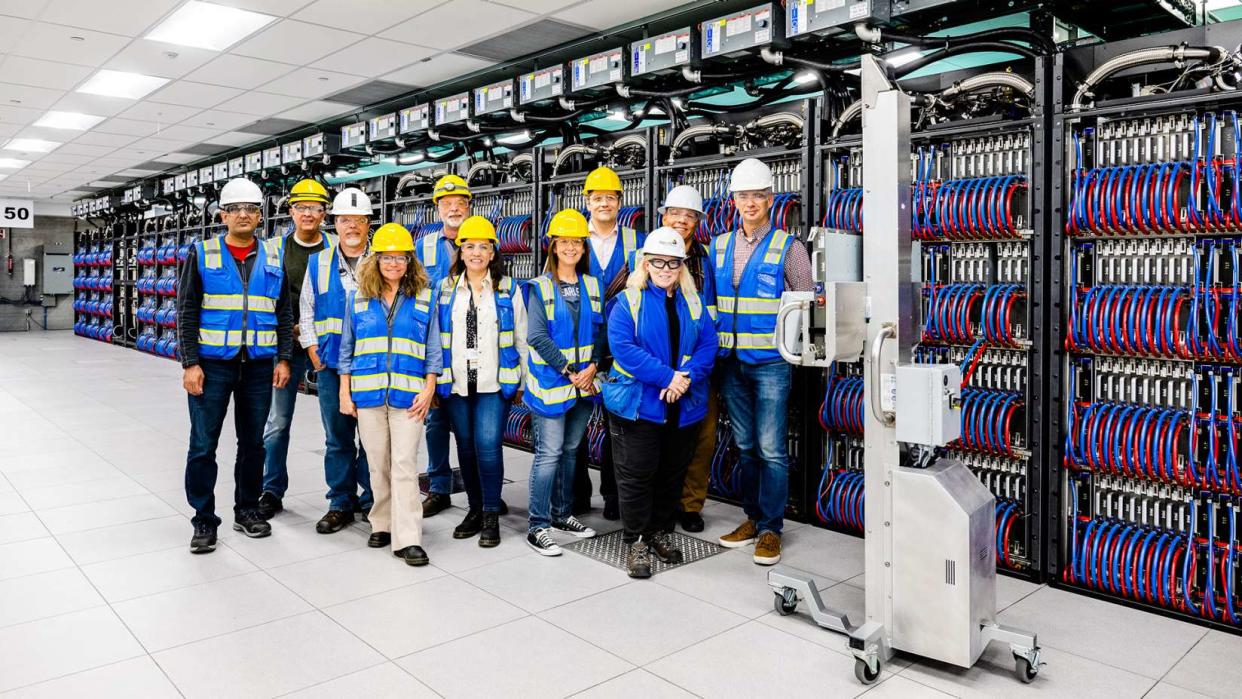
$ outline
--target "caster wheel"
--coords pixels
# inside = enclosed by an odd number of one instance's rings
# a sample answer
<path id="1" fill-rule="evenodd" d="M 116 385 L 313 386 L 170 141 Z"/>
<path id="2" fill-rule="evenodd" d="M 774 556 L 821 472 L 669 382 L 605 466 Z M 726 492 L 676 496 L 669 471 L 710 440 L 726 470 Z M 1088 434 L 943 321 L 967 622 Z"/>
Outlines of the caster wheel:
<path id="1" fill-rule="evenodd" d="M 856 659 L 854 670 L 855 675 L 859 682 L 865 685 L 870 685 L 874 683 L 878 680 L 880 674 L 880 670 L 878 666 L 873 673 L 868 666 L 867 662 L 861 659 Z"/>
<path id="2" fill-rule="evenodd" d="M 783 617 L 791 614 L 795 611 L 798 604 L 798 599 L 794 590 L 786 587 L 781 593 L 774 593 L 774 610 Z"/>
<path id="3" fill-rule="evenodd" d="M 1038 666 L 1033 666 L 1027 658 L 1015 655 L 1015 673 L 1018 679 L 1023 683 L 1028 684 L 1034 681 L 1038 674 L 1039 670 Z"/>

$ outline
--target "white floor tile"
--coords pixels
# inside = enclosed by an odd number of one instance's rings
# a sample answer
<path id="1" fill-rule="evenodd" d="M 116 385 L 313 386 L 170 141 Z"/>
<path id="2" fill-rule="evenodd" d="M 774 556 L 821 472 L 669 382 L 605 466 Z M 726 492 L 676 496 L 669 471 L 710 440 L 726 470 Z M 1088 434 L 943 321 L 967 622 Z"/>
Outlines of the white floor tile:
<path id="1" fill-rule="evenodd" d="M 436 531 L 425 532 L 423 545 L 433 565 L 455 574 L 515 557 L 530 555 L 536 555 L 526 543 L 525 536 L 506 529 L 501 530 L 501 544 L 493 548 L 482 548 L 477 545 L 477 539 L 462 540 L 452 539 L 451 526 Z M 449 513 L 445 512 L 432 518 L 436 520 Z"/>
<path id="2" fill-rule="evenodd" d="M 78 565 L 84 565 L 173 548 L 186 548 L 192 533 L 192 525 L 183 515 L 174 515 L 166 517 L 58 535 L 57 539 Z"/>
<path id="3" fill-rule="evenodd" d="M 285 696 L 291 699 L 338 699 L 345 696 L 370 697 L 389 697 L 405 699 L 433 699 L 440 696 L 400 667 L 390 661 L 376 666 L 342 676 L 330 681 Z"/>
<path id="4" fill-rule="evenodd" d="M 772 593 L 767 584 L 767 574 L 771 567 L 755 565 L 752 554 L 744 551 L 726 551 L 690 565 L 677 568 L 652 577 L 652 581 L 750 618 L 755 618 L 772 611 Z"/>
<path id="5" fill-rule="evenodd" d="M 192 554 L 186 548 L 170 549 L 82 566 L 83 571 L 109 602 L 117 602 L 235 576 L 254 571 L 256 567 L 226 546 L 220 544 L 214 552 L 203 554 Z"/>
<path id="6" fill-rule="evenodd" d="M 625 584 L 630 580 L 623 571 L 578 554 L 567 553 L 553 558 L 536 555 L 521 556 L 505 561 L 490 564 L 461 573 L 459 577 L 492 594 L 529 612 L 539 612 Z"/>
<path id="7" fill-rule="evenodd" d="M 528 617 L 400 659 L 397 663 L 408 670 L 443 697 L 505 696 L 510 697 L 563 697 L 588 688 L 633 669 L 630 664 L 585 642 L 538 618 Z M 473 664 L 468 671 L 463 671 L 460 658 L 488 658 L 487 662 Z M 548 661 L 551 654 L 573 661 L 553 663 Z"/>
<path id="8" fill-rule="evenodd" d="M 444 575 L 444 571 L 433 565 L 413 568 L 391 554 L 389 549 L 361 548 L 271 569 L 267 571 L 275 578 L 311 603 L 321 608 L 404 587 L 421 580 L 427 580 Z M 348 575 L 341 575 L 341 571 L 348 571 Z"/>
<path id="9" fill-rule="evenodd" d="M 870 699 L 945 699 L 956 695 L 940 691 L 906 678 L 902 675 L 896 675 L 885 679 L 866 691 L 860 696 Z"/>
<path id="10" fill-rule="evenodd" d="M 444 576 L 425 582 L 327 608 L 323 611 L 389 658 L 396 658 L 514 620 L 526 615 L 522 610 L 455 578 Z"/>
<path id="11" fill-rule="evenodd" d="M 781 616 L 771 605 L 769 613 L 759 618 L 760 622 L 810 641 L 836 652 L 852 656 L 848 648 L 847 636 L 821 628 L 810 615 L 809 603 L 804 601 L 799 604 L 793 614 Z M 825 606 L 847 615 L 851 624 L 861 624 L 865 619 L 865 591 L 846 583 L 839 583 L 819 592 Z M 773 595 L 768 598 L 770 606 L 774 600 Z"/>
<path id="12" fill-rule="evenodd" d="M 0 691 L 16 688 L 141 655 L 145 652 L 112 611 L 104 606 L 0 629 L 0 648 L 6 649 L 0 655 Z"/>
<path id="13" fill-rule="evenodd" d="M 13 579 L 32 574 L 56 570 L 73 566 L 73 562 L 54 539 L 45 537 L 31 540 L 0 545 L 0 580 Z"/>
<path id="14" fill-rule="evenodd" d="M 1162 678 L 1164 682 L 1211 696 L 1220 697 L 1236 697 L 1242 689 L 1242 638 L 1211 630 Z"/>
<path id="15" fill-rule="evenodd" d="M 118 471 L 103 478 L 76 483 L 25 488 L 21 492 L 23 497 L 32 509 L 40 511 L 146 494 L 148 489 Z"/>
<path id="16" fill-rule="evenodd" d="M 23 699 L 62 699 L 66 697 L 91 697 L 95 699 L 131 699 L 139 697 L 146 699 L 175 699 L 181 696 L 176 689 L 152 659 L 146 655 L 139 657 L 92 669 L 22 688 L 5 696 Z"/>
<path id="17" fill-rule="evenodd" d="M 4 544 L 45 537 L 50 534 L 40 521 L 37 515 L 32 512 L 19 512 L 14 514 L 0 515 L 0 544 Z"/>
<path id="18" fill-rule="evenodd" d="M 1005 575 L 996 575 L 996 610 L 1002 611 L 1022 600 L 1044 587 L 1034 583 Z"/>
<path id="19" fill-rule="evenodd" d="M 577 699 L 632 699 L 637 696 L 646 699 L 694 699 L 694 695 L 642 669 L 636 669 L 599 684 L 573 696 Z"/>
<path id="20" fill-rule="evenodd" d="M 380 663 L 384 658 L 319 612 L 316 611 L 153 654 L 155 659 L 186 697 L 269 697 L 313 686 L 325 681 Z"/>
<path id="21" fill-rule="evenodd" d="M 34 488 L 63 486 L 120 475 L 120 471 L 114 466 L 90 451 L 82 459 L 61 460 L 34 468 L 10 471 L 6 473 L 6 478 L 19 491 Z M 79 451 L 66 452 L 66 454 L 78 455 Z"/>
<path id="22" fill-rule="evenodd" d="M 148 651 L 153 652 L 307 612 L 312 609 L 305 601 L 262 571 L 148 596 L 115 604 L 113 608 Z"/>
<path id="23" fill-rule="evenodd" d="M 1205 699 L 1210 696 L 1176 686 L 1167 682 L 1160 682 L 1145 695 L 1143 699 Z"/>
<path id="24" fill-rule="evenodd" d="M 861 538 L 808 526 L 785 531 L 782 538 L 781 564 L 809 572 L 818 578 L 843 581 L 862 573 L 864 569 L 864 546 Z M 745 549 L 749 553 L 753 554 L 753 549 Z"/>
<path id="25" fill-rule="evenodd" d="M 18 492 L 8 492 L 6 493 L 0 493 L 0 516 L 31 511 L 31 508 Z"/>
<path id="26" fill-rule="evenodd" d="M 641 666 L 706 639 L 745 622 L 746 618 L 648 581 L 636 581 L 542 613 L 540 617 L 630 662 Z"/>
<path id="27" fill-rule="evenodd" d="M 974 667 L 968 670 L 930 661 L 918 661 L 901 672 L 900 676 L 960 697 L 975 697 L 982 699 L 999 696 L 1064 697 L 1107 697 L 1112 698 L 1141 697 L 1155 684 L 1155 680 L 1108 665 L 1076 656 L 1045 645 L 1041 634 L 1043 668 L 1031 684 L 1022 684 L 1014 675 L 1014 660 L 1007 644 L 992 643 Z"/>
<path id="28" fill-rule="evenodd" d="M 115 525 L 160 518 L 175 514 L 175 510 L 153 494 L 144 493 L 139 495 L 44 510 L 40 512 L 40 517 L 49 530 L 54 534 L 61 534 L 113 526 Z"/>
<path id="29" fill-rule="evenodd" d="M 259 567 L 268 569 L 348 551 L 366 548 L 366 533 L 354 525 L 332 535 L 322 535 L 315 531 L 313 521 L 302 518 L 285 517 L 283 512 L 271 521 L 273 534 L 269 537 L 253 539 L 238 536 L 229 544 L 241 555 Z"/>
<path id="30" fill-rule="evenodd" d="M 104 601 L 89 582 L 77 568 L 66 568 L 59 570 L 0 581 L 0 628 L 103 605 Z"/>

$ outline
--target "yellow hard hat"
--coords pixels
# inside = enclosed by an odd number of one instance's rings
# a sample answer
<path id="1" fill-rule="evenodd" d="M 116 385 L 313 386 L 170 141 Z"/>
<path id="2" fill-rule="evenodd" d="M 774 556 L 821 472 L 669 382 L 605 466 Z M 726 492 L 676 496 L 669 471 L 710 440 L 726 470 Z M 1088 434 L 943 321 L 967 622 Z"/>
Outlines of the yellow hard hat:
<path id="1" fill-rule="evenodd" d="M 455 239 L 456 244 L 460 247 L 464 240 L 489 240 L 493 242 L 498 242 L 494 225 L 484 216 L 475 215 L 466 219 L 461 225 Z"/>
<path id="2" fill-rule="evenodd" d="M 552 217 L 547 233 L 548 237 L 579 238 L 589 238 L 589 232 L 587 220 L 581 212 L 575 209 L 563 209 Z"/>
<path id="3" fill-rule="evenodd" d="M 323 185 L 312 179 L 303 179 L 295 184 L 291 189 L 288 201 L 291 204 L 307 201 L 320 203 L 326 205 L 329 203 L 329 197 L 327 192 Z"/>
<path id="4" fill-rule="evenodd" d="M 468 199 L 472 198 L 472 194 L 466 181 L 460 176 L 453 174 L 449 174 L 443 176 L 436 181 L 433 191 L 433 202 L 438 202 L 442 197 L 452 195 L 458 195 L 467 197 Z"/>
<path id="5" fill-rule="evenodd" d="M 601 166 L 589 173 L 584 184 L 583 194 L 589 194 L 593 191 L 614 191 L 620 193 L 623 189 L 620 179 L 616 172 L 610 168 L 605 166 Z"/>
<path id="6" fill-rule="evenodd" d="M 376 253 L 391 252 L 410 252 L 415 249 L 413 239 L 409 231 L 402 225 L 395 223 L 386 223 L 378 228 L 375 233 L 371 245 L 371 251 Z"/>

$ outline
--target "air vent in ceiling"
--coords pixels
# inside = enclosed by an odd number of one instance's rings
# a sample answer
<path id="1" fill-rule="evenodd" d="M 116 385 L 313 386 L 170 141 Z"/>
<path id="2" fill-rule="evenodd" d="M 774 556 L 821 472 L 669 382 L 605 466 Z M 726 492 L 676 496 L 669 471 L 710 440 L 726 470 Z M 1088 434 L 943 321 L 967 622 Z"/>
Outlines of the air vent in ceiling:
<path id="1" fill-rule="evenodd" d="M 549 19 L 544 19 L 506 33 L 457 49 L 457 52 L 498 62 L 512 60 L 533 54 L 574 40 L 589 35 L 591 31 L 583 28 Z"/>
<path id="2" fill-rule="evenodd" d="M 394 83 L 380 80 L 376 80 L 321 98 L 326 101 L 349 105 L 367 105 L 382 102 L 409 93 L 412 89 L 409 85 Z"/>

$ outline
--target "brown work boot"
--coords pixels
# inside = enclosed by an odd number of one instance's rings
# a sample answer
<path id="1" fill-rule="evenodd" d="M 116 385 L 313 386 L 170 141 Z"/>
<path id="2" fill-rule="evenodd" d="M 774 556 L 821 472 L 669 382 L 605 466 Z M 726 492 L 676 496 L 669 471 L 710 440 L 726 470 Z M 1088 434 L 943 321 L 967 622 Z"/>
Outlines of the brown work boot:
<path id="1" fill-rule="evenodd" d="M 757 533 L 756 526 L 754 521 L 748 520 L 740 525 L 732 532 L 719 538 L 719 543 L 722 547 L 729 548 L 741 548 L 754 542 Z"/>
<path id="2" fill-rule="evenodd" d="M 781 539 L 780 535 L 770 531 L 765 531 L 759 535 L 758 539 L 755 545 L 754 562 L 760 565 L 773 565 L 779 562 L 781 558 Z"/>

